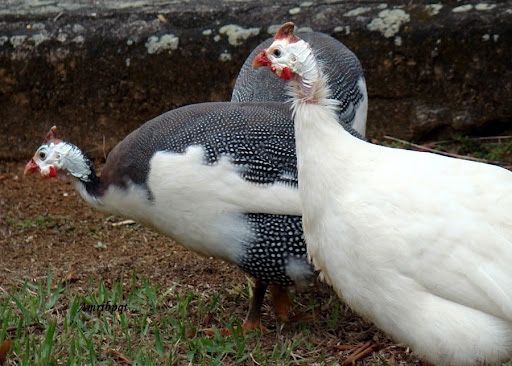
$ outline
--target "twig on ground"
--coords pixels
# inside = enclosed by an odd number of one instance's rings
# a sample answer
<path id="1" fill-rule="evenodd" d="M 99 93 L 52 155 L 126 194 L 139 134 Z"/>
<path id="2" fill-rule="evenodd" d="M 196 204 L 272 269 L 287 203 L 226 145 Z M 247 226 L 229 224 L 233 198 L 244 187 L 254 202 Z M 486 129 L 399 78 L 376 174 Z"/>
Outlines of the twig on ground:
<path id="1" fill-rule="evenodd" d="M 112 348 L 109 352 L 110 356 L 120 364 L 127 365 L 132 365 L 132 361 L 126 356 L 120 352 L 113 349 Z"/>
<path id="2" fill-rule="evenodd" d="M 473 137 L 466 137 L 465 139 L 471 140 L 474 141 L 491 141 L 496 140 L 498 141 L 503 140 L 512 139 L 512 135 L 504 135 L 502 136 L 493 136 Z M 457 143 L 457 140 L 452 139 L 450 140 L 446 140 L 436 141 L 432 142 L 432 144 L 437 145 L 451 143 Z"/>
<path id="3" fill-rule="evenodd" d="M 45 329 L 44 326 L 37 322 L 32 323 L 24 326 L 26 327 L 24 328 L 32 328 L 42 331 Z M 6 329 L 6 332 L 11 335 L 15 334 L 18 326 L 11 326 Z"/>
<path id="4" fill-rule="evenodd" d="M 345 366 L 347 366 L 353 364 L 358 360 L 364 357 L 370 353 L 374 351 L 373 350 L 375 346 L 371 341 L 369 341 L 360 346 L 360 347 L 356 348 L 350 356 L 346 358 L 342 364 L 340 365 Z"/>
<path id="5" fill-rule="evenodd" d="M 390 136 L 385 135 L 384 138 L 391 141 L 398 142 L 407 146 L 410 146 L 423 151 L 430 152 L 450 157 L 458 158 L 472 161 L 485 163 L 503 166 L 506 163 L 491 160 L 478 158 L 474 157 L 447 152 L 441 150 L 435 149 L 420 145 Z"/>
<path id="6" fill-rule="evenodd" d="M 343 351 L 351 350 L 357 347 L 358 347 L 358 345 L 348 344 L 336 344 L 338 345 L 334 345 L 334 348 L 338 350 Z"/>
<path id="7" fill-rule="evenodd" d="M 110 224 L 114 227 L 128 225 L 132 225 L 137 223 L 133 220 L 127 219 L 129 220 L 125 220 Z"/>
<path id="8" fill-rule="evenodd" d="M 252 361 L 257 365 L 261 366 L 261 364 L 256 361 L 253 356 L 252 352 L 250 352 L 249 355 Z"/>

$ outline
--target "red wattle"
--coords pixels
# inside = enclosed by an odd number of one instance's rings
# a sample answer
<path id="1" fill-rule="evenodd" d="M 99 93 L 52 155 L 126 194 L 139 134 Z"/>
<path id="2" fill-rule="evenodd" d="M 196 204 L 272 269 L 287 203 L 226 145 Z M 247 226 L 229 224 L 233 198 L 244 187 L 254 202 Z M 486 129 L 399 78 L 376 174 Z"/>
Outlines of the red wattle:
<path id="1" fill-rule="evenodd" d="M 293 77 L 293 73 L 288 67 L 284 67 L 281 74 L 281 78 L 285 80 L 291 80 Z"/>
<path id="2" fill-rule="evenodd" d="M 49 171 L 48 176 L 51 177 L 56 177 L 57 175 L 57 171 L 55 167 L 51 165 L 50 167 L 49 165 Z"/>

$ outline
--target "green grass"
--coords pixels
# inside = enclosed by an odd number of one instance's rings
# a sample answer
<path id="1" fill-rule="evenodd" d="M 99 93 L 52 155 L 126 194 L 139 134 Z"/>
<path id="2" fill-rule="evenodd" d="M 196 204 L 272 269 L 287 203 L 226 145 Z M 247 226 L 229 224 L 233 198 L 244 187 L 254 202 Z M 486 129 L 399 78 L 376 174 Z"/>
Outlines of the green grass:
<path id="1" fill-rule="evenodd" d="M 226 314 L 220 294 L 206 295 L 179 286 L 163 289 L 153 286 L 150 282 L 133 277 L 130 283 L 116 282 L 109 286 L 102 281 L 89 292 L 58 283 L 50 274 L 44 282 L 26 282 L 10 292 L 0 292 L 0 343 L 9 337 L 14 342 L 7 357 L 6 365 L 117 365 L 125 359 L 134 365 L 164 365 L 187 364 L 199 365 L 248 364 L 275 365 L 308 364 L 305 358 L 310 351 L 316 362 L 328 361 L 330 355 L 317 355 L 313 344 L 309 343 L 307 329 L 300 329 L 300 335 L 293 337 L 273 336 L 280 340 L 276 342 L 264 342 L 266 337 L 256 332 L 243 335 L 238 328 L 241 319 L 236 315 Z M 82 306 L 96 304 L 126 304 L 128 311 L 85 311 Z M 225 327 L 233 331 L 231 336 L 221 336 L 218 331 L 212 336 L 206 336 L 200 327 L 213 326 L 217 329 Z M 222 296 L 231 296 L 228 292 Z"/>
<path id="2" fill-rule="evenodd" d="M 53 215 L 39 215 L 31 218 L 21 219 L 7 217 L 6 220 L 7 224 L 11 225 L 19 229 L 23 230 L 35 228 L 48 229 L 60 226 L 66 223 L 66 217 Z"/>
<path id="3" fill-rule="evenodd" d="M 499 139 L 493 140 L 480 140 L 465 136 L 455 136 L 452 142 L 447 142 L 445 145 L 450 149 L 461 155 L 471 155 L 478 158 L 494 161 L 502 162 L 508 160 L 512 157 L 512 140 L 509 139 L 500 141 Z"/>

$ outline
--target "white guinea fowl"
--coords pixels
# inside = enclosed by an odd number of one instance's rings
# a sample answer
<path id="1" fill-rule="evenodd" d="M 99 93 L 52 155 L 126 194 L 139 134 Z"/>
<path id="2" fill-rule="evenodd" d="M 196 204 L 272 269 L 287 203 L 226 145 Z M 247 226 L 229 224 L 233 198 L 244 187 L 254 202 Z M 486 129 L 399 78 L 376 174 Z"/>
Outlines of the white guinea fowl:
<path id="1" fill-rule="evenodd" d="M 274 43 L 259 55 L 255 63 L 260 66 L 268 66 L 279 76 L 291 80 L 298 164 L 298 176 L 308 254 L 325 279 L 354 310 L 369 319 L 394 338 L 409 345 L 418 354 L 433 363 L 447 365 L 468 365 L 506 361 L 512 354 L 512 173 L 500 167 L 426 153 L 383 147 L 356 139 L 339 127 L 326 80 L 309 45 L 295 36 L 292 23 L 287 23 L 277 33 Z"/>

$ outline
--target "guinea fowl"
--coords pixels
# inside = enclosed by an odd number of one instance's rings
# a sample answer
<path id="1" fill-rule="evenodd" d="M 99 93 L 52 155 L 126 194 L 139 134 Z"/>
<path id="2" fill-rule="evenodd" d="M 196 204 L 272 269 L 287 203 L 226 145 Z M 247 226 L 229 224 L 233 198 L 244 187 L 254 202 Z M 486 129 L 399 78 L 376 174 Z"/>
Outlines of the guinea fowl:
<path id="1" fill-rule="evenodd" d="M 287 23 L 277 32 L 274 43 L 256 57 L 255 66 L 269 66 L 276 75 L 289 79 L 293 102 L 298 168 L 299 191 L 303 209 L 304 229 L 308 254 L 321 275 L 354 310 L 370 320 L 397 340 L 405 343 L 428 361 L 439 365 L 471 365 L 483 363 L 492 364 L 511 359 L 512 349 L 512 173 L 500 167 L 427 153 L 378 146 L 353 137 L 338 125 L 336 114 L 337 101 L 330 99 L 331 92 L 313 51 L 308 44 L 293 34 L 293 23 Z"/>
<path id="2" fill-rule="evenodd" d="M 76 187 L 84 199 L 98 209 L 128 217 L 147 224 L 168 235 L 187 248 L 203 255 L 216 257 L 237 265 L 257 280 L 244 328 L 248 329 L 260 327 L 261 304 L 269 284 L 276 313 L 281 320 L 287 320 L 289 305 L 287 287 L 307 280 L 313 272 L 307 261 L 300 216 L 293 125 L 289 109 L 282 103 L 209 103 L 187 106 L 166 113 L 148 122 L 132 133 L 116 146 L 109 155 L 100 177 L 96 176 L 93 164 L 77 146 L 57 140 L 53 131 L 49 133 L 47 142 L 42 145 L 26 168 L 27 172 L 39 170 L 45 176 L 55 176 L 60 171 L 76 178 Z M 345 65 L 339 65 L 333 73 L 333 89 L 340 91 L 340 95 L 363 95 L 345 104 L 356 122 L 366 118 L 366 90 L 359 89 L 364 82 L 360 65 L 356 57 L 342 46 L 323 50 L 325 56 L 344 52 Z M 246 79 L 251 70 L 243 69 L 238 79 Z M 235 91 L 245 87 L 240 84 Z"/>
<path id="3" fill-rule="evenodd" d="M 365 80 L 357 57 L 343 44 L 329 35 L 319 32 L 298 33 L 301 38 L 310 44 L 318 56 L 319 62 L 324 65 L 337 65 L 328 69 L 328 81 L 332 90 L 332 97 L 340 102 L 338 113 L 339 119 L 344 128 L 349 131 L 353 130 L 365 137 L 368 100 Z M 268 101 L 285 102 L 290 98 L 285 94 L 286 87 L 286 81 L 275 77 L 262 69 L 255 69 L 251 66 L 256 56 L 273 42 L 273 38 L 269 38 L 255 48 L 244 63 L 235 84 L 231 101 L 238 102 L 261 102 Z"/>

